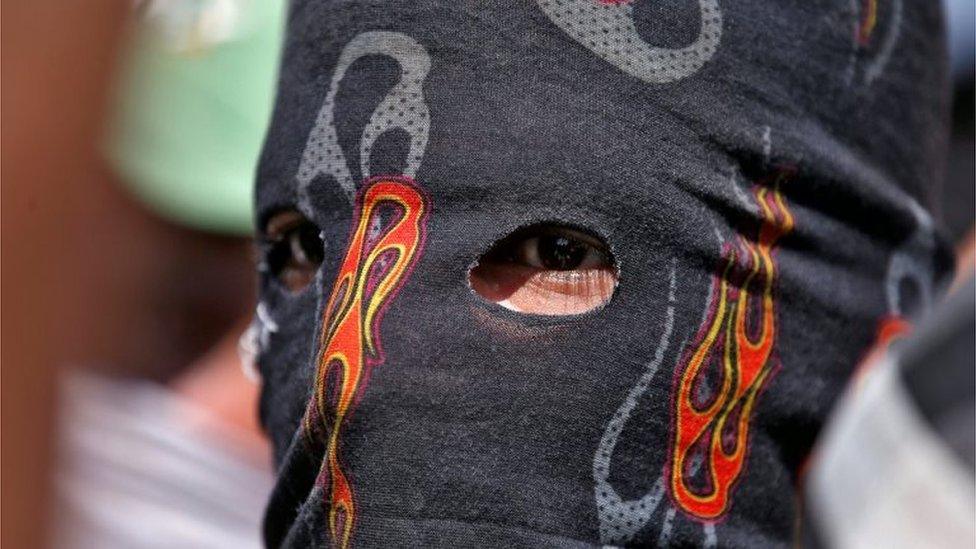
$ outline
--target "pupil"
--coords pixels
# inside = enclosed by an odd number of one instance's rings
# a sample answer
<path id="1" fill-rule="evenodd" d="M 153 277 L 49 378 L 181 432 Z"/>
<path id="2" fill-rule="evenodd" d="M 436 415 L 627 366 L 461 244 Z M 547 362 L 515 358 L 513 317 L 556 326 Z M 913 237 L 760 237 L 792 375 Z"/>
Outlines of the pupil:
<path id="1" fill-rule="evenodd" d="M 322 242 L 317 231 L 317 227 L 310 224 L 305 224 L 299 230 L 299 243 L 309 262 L 316 265 L 322 262 L 324 258 L 324 251 Z"/>
<path id="2" fill-rule="evenodd" d="M 580 242 L 564 236 L 552 235 L 539 237 L 539 256 L 544 268 L 555 270 L 572 270 L 581 264 L 587 252 L 587 246 Z"/>

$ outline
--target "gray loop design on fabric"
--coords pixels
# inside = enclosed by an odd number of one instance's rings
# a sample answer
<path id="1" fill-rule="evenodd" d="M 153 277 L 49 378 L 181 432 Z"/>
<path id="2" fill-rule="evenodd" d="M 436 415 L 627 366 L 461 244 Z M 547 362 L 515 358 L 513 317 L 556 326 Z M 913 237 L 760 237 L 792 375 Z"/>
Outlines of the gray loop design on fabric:
<path id="1" fill-rule="evenodd" d="M 621 433 L 632 412 L 648 388 L 660 365 L 669 346 L 674 324 L 676 296 L 676 268 L 672 266 L 670 277 L 670 284 L 664 329 L 653 358 L 647 365 L 643 374 L 632 388 L 607 425 L 594 457 L 593 466 L 594 490 L 598 516 L 601 542 L 606 544 L 625 543 L 632 539 L 650 519 L 662 500 L 664 493 L 664 477 L 660 476 L 649 491 L 638 500 L 624 501 L 609 482 L 611 458 Z"/>
<path id="2" fill-rule="evenodd" d="M 909 198 L 909 207 L 916 221 L 917 229 L 890 256 L 885 280 L 887 304 L 889 314 L 901 316 L 905 314 L 903 299 L 900 286 L 902 281 L 909 280 L 914 283 L 919 293 L 920 306 L 919 313 L 926 310 L 931 306 L 935 273 L 934 256 L 936 252 L 936 242 L 932 220 L 928 213 L 915 201 Z"/>
<path id="3" fill-rule="evenodd" d="M 648 492 L 636 500 L 624 501 L 609 482 L 610 463 L 615 448 L 625 425 L 659 369 L 670 344 L 670 340 L 673 330 L 676 299 L 676 264 L 671 268 L 668 302 L 663 332 L 653 358 L 647 365 L 644 372 L 606 426 L 594 457 L 593 467 L 594 491 L 598 517 L 601 542 L 606 547 L 614 547 L 613 544 L 628 543 L 646 526 L 664 499 L 666 489 L 664 472 L 658 477 Z M 676 513 L 674 507 L 668 506 L 659 534 L 658 545 L 665 546 L 669 544 Z M 715 525 L 706 522 L 702 526 L 702 547 L 711 548 L 718 546 Z M 706 303 L 710 301 L 717 288 L 713 282 L 709 287 Z M 692 473 L 697 472 L 704 463 L 700 460 L 691 464 Z M 723 240 L 716 227 L 716 232 L 720 245 Z M 707 309 L 703 315 L 702 324 L 707 314 Z M 684 341 L 679 347 L 684 347 Z"/>
<path id="4" fill-rule="evenodd" d="M 701 23 L 697 39 L 689 46 L 674 49 L 651 46 L 640 36 L 634 23 L 634 11 L 631 1 L 559 0 L 536 0 L 539 6 L 551 21 L 577 42 L 619 69 L 645 82 L 660 84 L 673 82 L 694 74 L 715 54 L 721 38 L 723 25 L 722 14 L 717 0 L 699 0 Z"/>
<path id="5" fill-rule="evenodd" d="M 902 0 L 890 0 L 891 13 L 890 22 L 887 26 L 883 40 L 876 54 L 869 60 L 865 61 L 863 72 L 863 84 L 867 86 L 872 84 L 875 79 L 882 74 L 890 59 L 900 37 L 903 11 Z M 853 83 L 857 69 L 859 53 L 862 47 L 858 41 L 858 29 L 860 25 L 861 13 L 861 0 L 850 0 L 853 17 L 854 32 L 852 34 L 852 43 L 846 75 L 847 85 Z"/>
<path id="6" fill-rule="evenodd" d="M 334 72 L 329 91 L 317 116 L 315 124 L 306 143 L 297 175 L 300 207 L 309 215 L 308 186 L 318 174 L 326 174 L 334 177 L 352 202 L 355 196 L 356 186 L 348 163 L 339 143 L 335 125 L 335 102 L 339 87 L 348 69 L 356 60 L 368 55 L 382 55 L 394 59 L 400 66 L 399 79 L 373 112 L 362 134 L 360 142 L 360 176 L 363 181 L 369 178 L 370 154 L 377 139 L 389 130 L 402 129 L 411 137 L 406 163 L 402 175 L 414 177 L 419 167 L 427 145 L 430 125 L 430 113 L 423 96 L 422 86 L 431 67 L 431 59 L 426 50 L 415 40 L 401 33 L 382 31 L 371 31 L 357 35 L 343 49 Z"/>

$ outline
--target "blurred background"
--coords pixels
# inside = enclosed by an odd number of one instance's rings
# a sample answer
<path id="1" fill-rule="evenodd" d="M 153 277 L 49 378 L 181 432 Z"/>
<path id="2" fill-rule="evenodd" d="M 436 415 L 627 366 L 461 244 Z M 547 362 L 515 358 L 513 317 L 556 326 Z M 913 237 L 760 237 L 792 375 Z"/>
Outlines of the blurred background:
<path id="1" fill-rule="evenodd" d="M 250 241 L 252 177 L 271 107 L 284 18 L 284 0 L 90 0 L 86 2 L 5 2 L 2 6 L 2 214 L 0 220 L 2 247 L 2 399 L 2 542 L 10 547 L 259 547 L 259 520 L 273 478 L 268 448 L 256 420 L 257 381 L 253 370 L 249 327 L 255 304 L 254 252 Z M 974 0 L 945 0 L 954 88 L 949 169 L 938 218 L 962 252 L 962 265 L 971 268 L 974 208 Z"/>
<path id="2" fill-rule="evenodd" d="M 251 235 L 252 178 L 271 108 L 284 19 L 284 2 L 277 0 L 161 0 L 98 2 L 4 3 L 2 21 L 3 118 L 2 203 L 3 543 L 22 547 L 259 547 L 259 523 L 273 476 L 268 446 L 256 418 L 257 380 L 250 365 L 248 327 L 254 311 L 256 286 Z"/>

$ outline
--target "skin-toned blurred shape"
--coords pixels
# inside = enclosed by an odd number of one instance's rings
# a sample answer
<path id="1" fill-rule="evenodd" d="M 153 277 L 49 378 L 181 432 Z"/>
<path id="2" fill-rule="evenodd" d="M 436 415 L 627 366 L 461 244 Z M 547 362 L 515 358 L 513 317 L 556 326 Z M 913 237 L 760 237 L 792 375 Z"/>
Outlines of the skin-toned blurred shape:
<path id="1" fill-rule="evenodd" d="M 91 190 L 87 180 L 95 164 L 94 151 L 110 68 L 127 3 L 116 0 L 92 2 L 20 2 L 4 4 L 2 15 L 2 104 L 5 117 L 2 126 L 2 214 L 0 218 L 2 245 L 2 340 L 2 455 L 3 545 L 9 547 L 39 547 L 45 544 L 44 518 L 48 486 L 47 468 L 50 462 L 54 364 L 73 346 L 84 339 L 84 325 L 62 311 L 81 310 L 64 289 L 73 265 L 83 260 L 70 244 L 77 222 L 87 214 L 74 206 Z"/>

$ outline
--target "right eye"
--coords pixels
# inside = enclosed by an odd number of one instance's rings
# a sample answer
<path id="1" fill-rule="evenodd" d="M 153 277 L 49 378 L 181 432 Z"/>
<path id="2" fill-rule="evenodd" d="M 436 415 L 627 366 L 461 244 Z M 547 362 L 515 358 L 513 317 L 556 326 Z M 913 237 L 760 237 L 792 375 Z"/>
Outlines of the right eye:
<path id="1" fill-rule="evenodd" d="M 494 244 L 469 272 L 469 285 L 474 292 L 486 299 L 516 312 L 553 316 L 580 314 L 597 308 L 608 302 L 616 286 L 618 278 L 616 264 L 606 244 L 596 236 L 568 227 L 555 224 L 542 224 L 522 229 Z"/>
<path id="2" fill-rule="evenodd" d="M 275 215 L 268 221 L 265 233 L 268 245 L 266 253 L 266 259 L 269 271 L 278 282 L 291 292 L 297 293 L 305 289 L 314 278 L 324 258 L 324 247 L 318 227 L 297 211 L 285 211 Z"/>

